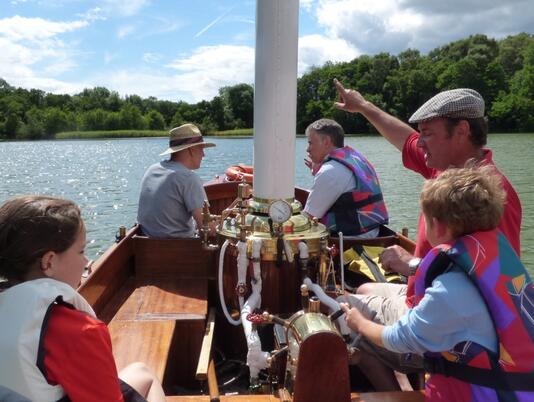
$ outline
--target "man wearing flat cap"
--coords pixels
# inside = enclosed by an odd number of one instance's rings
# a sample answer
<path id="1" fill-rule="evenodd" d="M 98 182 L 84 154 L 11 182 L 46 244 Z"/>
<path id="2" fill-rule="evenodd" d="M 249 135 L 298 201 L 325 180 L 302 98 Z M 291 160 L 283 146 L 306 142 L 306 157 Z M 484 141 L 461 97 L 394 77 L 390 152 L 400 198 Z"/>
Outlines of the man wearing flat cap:
<path id="1" fill-rule="evenodd" d="M 487 123 L 484 113 L 484 100 L 476 90 L 462 88 L 440 92 L 425 103 L 410 117 L 409 122 L 418 125 L 418 131 L 382 110 L 364 98 L 358 91 L 344 88 L 340 82 L 333 80 L 340 98 L 334 105 L 338 109 L 353 113 L 360 113 L 377 129 L 379 133 L 402 153 L 402 162 L 405 167 L 418 173 L 426 179 L 434 178 L 449 167 L 464 167 L 466 162 L 473 163 L 494 165 L 491 150 L 485 147 L 487 139 Z M 390 325 L 397 321 L 414 303 L 414 276 L 420 259 L 432 248 L 427 240 L 424 217 L 421 213 L 419 221 L 415 252 L 413 256 L 399 246 L 388 247 L 382 252 L 380 259 L 384 269 L 398 272 L 408 277 L 408 285 L 368 283 L 359 287 L 356 296 L 351 296 L 352 304 L 360 306 L 364 304 L 372 310 L 380 312 L 387 304 L 388 313 L 383 324 Z M 507 194 L 504 213 L 499 226 L 517 253 L 520 254 L 520 230 L 522 215 L 521 205 L 516 192 L 506 177 L 499 172 L 502 178 L 502 184 Z M 409 372 L 412 368 L 405 367 L 406 356 L 382 356 L 381 351 L 375 354 L 387 366 L 399 371 Z M 419 362 L 414 362 L 415 370 L 422 369 Z M 376 319 L 382 319 L 378 313 Z"/>
<path id="2" fill-rule="evenodd" d="M 204 142 L 200 130 L 194 125 L 188 123 L 172 129 L 169 133 L 169 148 L 160 155 L 170 155 L 170 159 L 154 164 L 148 168 L 142 180 L 138 208 L 138 220 L 143 234 L 155 238 L 179 238 L 195 236 L 195 222 L 197 228 L 202 228 L 202 208 L 207 199 L 201 179 L 194 171 L 200 167 L 204 152 L 204 148 L 216 146 L 215 144 Z"/>

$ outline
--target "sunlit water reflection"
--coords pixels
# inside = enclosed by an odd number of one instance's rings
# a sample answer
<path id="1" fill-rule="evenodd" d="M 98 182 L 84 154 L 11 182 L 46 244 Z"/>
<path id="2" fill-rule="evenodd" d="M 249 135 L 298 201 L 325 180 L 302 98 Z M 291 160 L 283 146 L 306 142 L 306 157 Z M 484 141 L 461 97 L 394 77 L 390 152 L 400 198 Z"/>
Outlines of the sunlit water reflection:
<path id="1" fill-rule="evenodd" d="M 31 142 L 0 142 L 0 203 L 12 196 L 29 193 L 49 194 L 68 198 L 78 203 L 82 208 L 87 228 L 88 243 L 87 252 L 92 259 L 102 253 L 114 240 L 115 233 L 120 225 L 129 227 L 135 224 L 140 181 L 146 168 L 160 159 L 159 154 L 167 147 L 167 138 L 147 138 L 145 139 L 49 141 Z M 398 230 L 406 226 L 414 236 L 418 215 L 418 196 L 423 181 L 419 176 L 402 168 L 400 161 L 400 153 L 382 138 L 376 136 L 348 137 L 348 144 L 358 149 L 373 162 L 380 178 L 391 219 L 391 228 Z M 531 272 L 534 272 L 534 179 L 530 166 L 534 160 L 534 134 L 501 135 L 495 134 L 489 137 L 489 145 L 494 151 L 494 159 L 516 188 L 523 204 L 522 247 L 524 260 Z M 253 164 L 253 143 L 251 138 L 210 138 L 218 147 L 206 149 L 206 156 L 198 172 L 204 181 L 224 172 L 228 166 L 238 163 Z M 303 163 L 307 141 L 303 138 L 297 138 L 295 184 L 307 188 L 311 186 L 312 178 Z"/>

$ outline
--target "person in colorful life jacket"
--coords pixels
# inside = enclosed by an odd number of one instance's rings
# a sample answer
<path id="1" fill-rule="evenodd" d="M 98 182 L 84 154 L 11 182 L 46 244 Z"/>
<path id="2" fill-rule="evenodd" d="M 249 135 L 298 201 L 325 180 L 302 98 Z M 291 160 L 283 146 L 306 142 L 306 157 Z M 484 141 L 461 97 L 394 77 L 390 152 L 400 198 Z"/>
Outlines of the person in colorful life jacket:
<path id="1" fill-rule="evenodd" d="M 484 402 L 523 401 L 534 401 L 534 304 L 534 286 L 529 275 L 510 243 L 497 227 L 503 213 L 506 196 L 501 184 L 501 178 L 491 166 L 448 169 L 435 179 L 426 180 L 419 200 L 425 219 L 427 237 L 432 248 L 422 260 L 415 276 L 415 305 L 396 324 L 385 326 L 368 319 L 369 312 L 343 304 L 348 326 L 379 346 L 395 352 L 425 354 L 425 369 L 431 374 L 425 385 L 426 401 Z"/>
<path id="2" fill-rule="evenodd" d="M 336 235 L 340 232 L 347 236 L 374 237 L 378 235 L 380 225 L 388 223 L 388 215 L 377 175 L 372 164 L 359 152 L 348 146 L 344 146 L 344 130 L 336 121 L 329 119 L 320 119 L 307 126 L 306 133 L 308 144 L 307 151 L 309 159 L 306 163 L 314 175 L 314 182 L 304 209 L 304 213 L 311 217 L 315 217 L 321 220 L 332 234 Z"/>
<path id="3" fill-rule="evenodd" d="M 0 284 L 3 289 L 0 293 L 0 321 L 4 323 L 0 332 L 0 386 L 7 388 L 33 401 L 165 401 L 165 396 L 160 383 L 145 364 L 133 363 L 118 373 L 112 353 L 110 335 L 106 325 L 96 318 L 94 311 L 85 299 L 75 290 L 80 283 L 81 275 L 88 261 L 84 253 L 86 241 L 86 231 L 78 206 L 70 201 L 54 197 L 29 195 L 10 199 L 0 206 L 0 277 L 6 279 Z"/>
<path id="4" fill-rule="evenodd" d="M 471 89 L 462 88 L 440 92 L 422 105 L 409 119 L 409 123 L 418 124 L 419 131 L 385 112 L 364 98 L 358 91 L 345 88 L 338 80 L 333 81 L 341 100 L 334 104 L 338 109 L 353 113 L 360 113 L 377 129 L 379 133 L 402 153 L 402 162 L 405 167 L 421 175 L 426 179 L 434 178 L 450 167 L 462 167 L 470 159 L 476 160 L 478 164 L 495 166 L 492 157 L 492 151 L 486 147 L 488 127 L 484 112 L 485 108 L 484 101 L 479 93 Z M 377 318 L 384 317 L 383 324 L 391 324 L 400 318 L 414 303 L 414 277 L 419 261 L 431 248 L 427 238 L 424 217 L 421 213 L 419 222 L 414 256 L 397 245 L 386 248 L 380 256 L 382 267 L 386 270 L 400 273 L 408 277 L 408 284 L 372 283 L 365 283 L 357 289 L 358 302 L 364 302 L 377 313 Z M 520 255 L 520 231 L 522 216 L 522 207 L 516 191 L 504 175 L 495 168 L 506 194 L 506 200 L 499 228 L 508 240 L 517 254 Z M 422 371 L 422 361 L 416 357 L 375 350 L 374 345 L 368 345 L 371 353 L 389 368 L 402 372 Z"/>

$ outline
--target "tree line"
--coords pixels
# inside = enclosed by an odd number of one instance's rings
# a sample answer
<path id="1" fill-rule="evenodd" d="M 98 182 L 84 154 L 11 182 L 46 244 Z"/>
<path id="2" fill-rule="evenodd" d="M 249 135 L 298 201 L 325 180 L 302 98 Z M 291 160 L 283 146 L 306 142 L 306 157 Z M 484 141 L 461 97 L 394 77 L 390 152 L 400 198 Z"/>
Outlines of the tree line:
<path id="1" fill-rule="evenodd" d="M 522 33 L 497 40 L 481 35 L 474 35 L 437 48 L 424 55 L 417 50 L 409 49 L 396 55 L 381 53 L 373 56 L 363 55 L 349 62 L 330 63 L 312 69 L 297 80 L 297 132 L 303 133 L 309 123 L 321 117 L 330 117 L 340 122 L 348 133 L 366 133 L 374 130 L 365 119 L 356 114 L 348 114 L 332 108 L 336 93 L 331 81 L 336 77 L 347 87 L 357 89 L 368 99 L 393 115 L 405 120 L 426 100 L 441 90 L 464 87 L 472 88 L 480 92 L 486 101 L 486 108 L 492 131 L 511 132 L 534 132 L 534 35 Z M 188 122 L 196 123 L 205 133 L 253 127 L 253 87 L 245 83 L 221 88 L 213 99 L 192 104 L 130 95 L 124 97 L 103 87 L 88 88 L 75 95 L 45 93 L 43 90 L 16 88 L 0 78 L 0 139 L 33 139 L 52 138 L 60 131 L 133 130 L 164 130 Z"/>

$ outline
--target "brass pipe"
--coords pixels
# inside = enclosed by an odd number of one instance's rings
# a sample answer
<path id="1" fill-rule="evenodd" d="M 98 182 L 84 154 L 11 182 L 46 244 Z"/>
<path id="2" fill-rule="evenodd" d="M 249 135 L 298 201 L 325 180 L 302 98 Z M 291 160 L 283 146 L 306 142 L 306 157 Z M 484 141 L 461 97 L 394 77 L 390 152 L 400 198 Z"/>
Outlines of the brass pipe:
<path id="1" fill-rule="evenodd" d="M 314 297 L 310 297 L 309 302 L 309 312 L 312 313 L 319 313 L 320 311 L 320 303 L 321 305 L 319 298 L 316 296 L 312 296 Z"/>
<path id="2" fill-rule="evenodd" d="M 302 284 L 300 288 L 301 296 L 301 300 L 302 308 L 305 313 L 308 312 L 309 306 L 309 291 L 307 285 L 303 284 Z"/>
<path id="3" fill-rule="evenodd" d="M 319 276 L 319 284 L 323 289 L 326 287 L 327 273 L 327 258 L 326 256 L 323 252 L 320 257 Z"/>

